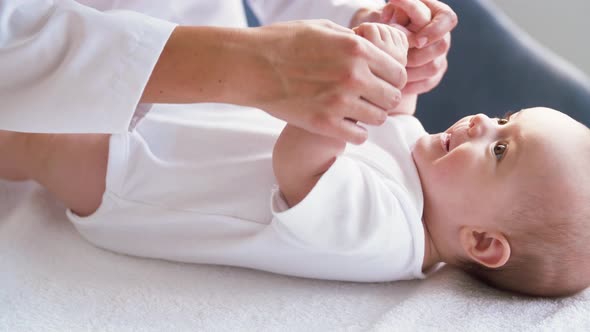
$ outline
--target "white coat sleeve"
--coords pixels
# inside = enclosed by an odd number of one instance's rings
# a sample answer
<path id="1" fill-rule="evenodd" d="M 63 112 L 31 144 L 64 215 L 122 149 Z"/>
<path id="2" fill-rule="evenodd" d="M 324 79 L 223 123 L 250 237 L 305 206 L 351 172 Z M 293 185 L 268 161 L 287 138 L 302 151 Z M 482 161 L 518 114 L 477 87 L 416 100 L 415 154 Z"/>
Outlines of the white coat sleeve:
<path id="1" fill-rule="evenodd" d="M 69 0 L 2 0 L 0 7 L 0 129 L 27 132 L 42 132 L 65 133 L 79 132 L 90 133 L 110 133 L 123 132 L 127 130 L 144 88 L 164 46 L 174 28 L 174 24 L 129 11 L 101 12 Z"/>
<path id="2" fill-rule="evenodd" d="M 269 24 L 274 22 L 295 20 L 302 19 L 328 19 L 347 28 L 354 13 L 361 8 L 381 8 L 385 4 L 383 0 L 247 0 L 250 7 L 262 24 Z"/>

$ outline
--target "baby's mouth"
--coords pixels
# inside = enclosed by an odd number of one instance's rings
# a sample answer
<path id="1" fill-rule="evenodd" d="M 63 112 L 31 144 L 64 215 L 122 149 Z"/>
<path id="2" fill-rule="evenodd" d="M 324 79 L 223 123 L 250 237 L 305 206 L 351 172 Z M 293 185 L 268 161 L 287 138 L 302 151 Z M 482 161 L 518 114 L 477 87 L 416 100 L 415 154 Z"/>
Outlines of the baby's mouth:
<path id="1" fill-rule="evenodd" d="M 451 137 L 452 135 L 450 133 L 444 132 L 440 135 L 441 143 L 442 147 L 445 152 L 449 152 L 450 142 Z"/>

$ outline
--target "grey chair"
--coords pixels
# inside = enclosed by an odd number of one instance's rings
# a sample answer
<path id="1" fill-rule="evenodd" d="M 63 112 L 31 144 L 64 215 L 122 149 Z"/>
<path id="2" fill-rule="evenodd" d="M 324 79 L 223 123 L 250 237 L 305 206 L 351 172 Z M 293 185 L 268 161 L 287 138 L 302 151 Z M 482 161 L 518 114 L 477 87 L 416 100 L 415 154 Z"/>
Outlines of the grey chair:
<path id="1" fill-rule="evenodd" d="M 548 106 L 562 111 L 590 127 L 590 80 L 579 71 L 544 49 L 531 39 L 514 24 L 490 0 L 445 0 L 459 16 L 459 24 L 453 32 L 452 48 L 449 54 L 449 69 L 441 83 L 435 90 L 423 95 L 419 99 L 417 115 L 429 132 L 437 132 L 445 129 L 459 118 L 469 114 L 485 113 L 491 116 L 500 116 L 506 112 L 534 106 Z M 256 20 L 247 7 L 247 16 L 251 25 L 258 25 Z"/>

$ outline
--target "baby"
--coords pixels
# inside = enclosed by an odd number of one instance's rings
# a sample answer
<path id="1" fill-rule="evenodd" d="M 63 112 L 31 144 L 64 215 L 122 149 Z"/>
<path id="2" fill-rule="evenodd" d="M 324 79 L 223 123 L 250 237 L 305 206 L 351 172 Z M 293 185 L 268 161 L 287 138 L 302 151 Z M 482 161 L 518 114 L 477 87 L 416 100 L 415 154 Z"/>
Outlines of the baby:
<path id="1" fill-rule="evenodd" d="M 590 179 L 586 167 L 590 157 L 590 130 L 564 114 L 547 108 L 532 108 L 498 119 L 479 114 L 461 119 L 444 133 L 427 135 L 416 118 L 410 115 L 390 116 L 382 127 L 368 127 L 369 140 L 359 147 L 307 132 L 285 124 L 259 111 L 219 109 L 191 117 L 153 110 L 132 133 L 112 135 L 57 135 L 2 132 L 0 148 L 4 156 L 0 176 L 13 180 L 35 179 L 66 204 L 69 217 L 81 234 L 97 246 L 127 254 L 187 262 L 233 265 L 304 277 L 369 282 L 424 278 L 423 272 L 441 261 L 454 265 L 497 287 L 530 295 L 555 296 L 573 294 L 589 285 L 590 244 L 587 223 Z"/>

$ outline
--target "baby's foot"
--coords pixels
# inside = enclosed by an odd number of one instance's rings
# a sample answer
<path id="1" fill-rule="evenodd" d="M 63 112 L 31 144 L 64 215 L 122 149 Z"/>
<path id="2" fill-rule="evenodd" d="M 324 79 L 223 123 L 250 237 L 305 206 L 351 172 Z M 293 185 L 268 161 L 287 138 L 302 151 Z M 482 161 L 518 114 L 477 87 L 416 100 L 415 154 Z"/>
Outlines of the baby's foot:
<path id="1" fill-rule="evenodd" d="M 0 179 L 4 179 L 14 181 L 22 181 L 30 179 L 30 177 L 27 170 L 29 165 L 26 165 L 27 150 L 26 142 L 28 134 L 8 131 L 0 130 Z"/>

